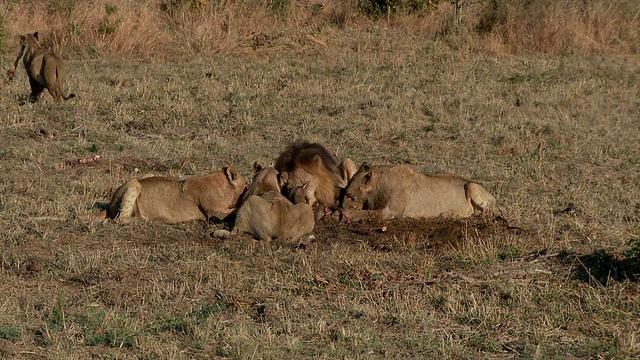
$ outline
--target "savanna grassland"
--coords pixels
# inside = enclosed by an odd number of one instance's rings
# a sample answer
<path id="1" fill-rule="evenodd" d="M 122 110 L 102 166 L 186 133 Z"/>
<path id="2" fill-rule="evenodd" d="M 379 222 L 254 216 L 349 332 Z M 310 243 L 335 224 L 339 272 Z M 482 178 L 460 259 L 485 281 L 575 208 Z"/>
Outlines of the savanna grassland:
<path id="1" fill-rule="evenodd" d="M 0 90 L 0 359 L 212 359 L 363 359 L 418 358 L 626 359 L 640 356 L 640 3 L 633 1 L 480 1 L 465 5 L 459 19 L 449 2 L 189 1 L 12 1 L 0 4 L 1 75 L 12 66 L 18 47 L 15 36 L 40 29 L 47 47 L 57 50 L 67 65 L 68 87 L 78 98 L 57 105 L 46 92 L 36 104 L 28 103 L 29 86 L 22 63 L 13 80 Z M 295 138 L 321 142 L 341 157 L 378 164 L 409 164 L 424 172 L 453 172 L 484 184 L 499 200 L 500 213 L 457 221 L 392 221 L 387 224 L 319 222 L 313 239 L 297 244 L 257 241 L 247 236 L 223 241 L 210 237 L 211 232 L 229 224 L 194 222 L 184 224 L 87 222 L 75 216 L 97 210 L 125 180 L 147 172 L 179 178 L 207 173 L 232 164 L 250 181 L 254 162 L 268 164 Z"/>

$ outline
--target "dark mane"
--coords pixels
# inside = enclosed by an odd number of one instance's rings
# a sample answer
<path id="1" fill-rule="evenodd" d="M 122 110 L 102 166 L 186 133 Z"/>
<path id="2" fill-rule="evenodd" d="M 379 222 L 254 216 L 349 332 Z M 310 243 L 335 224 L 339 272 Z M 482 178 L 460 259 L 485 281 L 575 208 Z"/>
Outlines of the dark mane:
<path id="1" fill-rule="evenodd" d="M 316 143 L 311 143 L 305 140 L 296 140 L 291 144 L 279 155 L 274 164 L 274 168 L 280 172 L 284 171 L 291 172 L 296 168 L 308 164 L 313 160 L 315 156 L 319 156 L 326 169 L 330 171 L 333 174 L 339 174 L 338 163 L 337 158 L 327 149 L 322 144 Z"/>

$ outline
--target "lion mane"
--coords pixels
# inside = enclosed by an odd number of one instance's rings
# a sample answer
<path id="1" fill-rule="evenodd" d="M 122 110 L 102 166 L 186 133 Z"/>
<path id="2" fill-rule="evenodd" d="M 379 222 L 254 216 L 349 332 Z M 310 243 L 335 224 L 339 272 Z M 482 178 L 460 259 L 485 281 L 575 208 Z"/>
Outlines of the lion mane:
<path id="1" fill-rule="evenodd" d="M 340 165 L 337 158 L 324 146 L 318 143 L 314 143 L 304 140 L 296 140 L 287 147 L 284 151 L 280 153 L 274 164 L 274 168 L 281 173 L 288 173 L 288 180 L 283 189 L 284 196 L 289 196 L 291 190 L 308 182 L 310 190 L 319 204 L 324 206 L 331 207 L 335 205 L 338 192 L 338 189 L 346 187 L 347 181 L 342 177 L 341 172 Z"/>

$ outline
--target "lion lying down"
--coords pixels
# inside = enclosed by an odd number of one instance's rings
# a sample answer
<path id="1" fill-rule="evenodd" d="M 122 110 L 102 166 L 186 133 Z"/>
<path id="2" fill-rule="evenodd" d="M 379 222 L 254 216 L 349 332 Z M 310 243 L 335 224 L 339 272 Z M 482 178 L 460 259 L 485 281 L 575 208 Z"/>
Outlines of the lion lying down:
<path id="1" fill-rule="evenodd" d="M 266 240 L 277 239 L 286 242 L 292 242 L 312 233 L 315 225 L 313 211 L 310 205 L 305 203 L 294 205 L 280 193 L 282 184 L 286 179 L 281 178 L 280 174 L 272 167 L 263 168 L 256 163 L 254 167 L 255 174 L 252 183 L 243 197 L 243 201 L 237 213 L 235 223 L 231 232 L 224 230 L 217 230 L 212 233 L 214 237 L 226 238 L 242 233 L 249 233 L 259 240 Z"/>
<path id="2" fill-rule="evenodd" d="M 481 185 L 453 174 L 423 174 L 417 173 L 410 167 L 406 165 L 385 165 L 373 166 L 364 162 L 348 184 L 343 201 L 342 217 L 351 222 L 365 218 L 372 218 L 382 220 L 405 217 L 412 218 L 428 218 L 443 217 L 464 218 L 491 208 L 495 205 L 497 199 Z"/>
<path id="3" fill-rule="evenodd" d="M 100 217 L 126 221 L 135 216 L 147 220 L 156 220 L 171 224 L 192 220 L 207 220 L 211 218 L 223 219 L 235 210 L 239 199 L 245 188 L 245 183 L 241 175 L 231 167 L 226 167 L 219 171 L 201 176 L 180 180 L 163 177 L 158 177 L 148 174 L 138 179 L 131 179 L 119 187 L 114 194 L 107 210 L 94 214 L 86 215 L 90 218 Z"/>
<path id="4" fill-rule="evenodd" d="M 283 192 L 294 204 L 307 203 L 317 209 L 319 217 L 329 209 L 337 206 L 340 190 L 346 187 L 348 181 L 356 171 L 356 167 L 352 160 L 348 158 L 339 163 L 335 155 L 320 143 L 313 143 L 303 140 L 297 140 L 289 145 L 278 157 L 273 167 L 283 175 Z"/>

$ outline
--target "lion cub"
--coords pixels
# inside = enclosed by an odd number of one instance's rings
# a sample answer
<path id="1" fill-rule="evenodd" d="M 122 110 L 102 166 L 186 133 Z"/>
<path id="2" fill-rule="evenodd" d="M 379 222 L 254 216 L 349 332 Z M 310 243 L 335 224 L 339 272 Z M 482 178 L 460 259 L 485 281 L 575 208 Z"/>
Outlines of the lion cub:
<path id="1" fill-rule="evenodd" d="M 254 162 L 254 180 L 243 197 L 242 203 L 238 211 L 232 232 L 225 230 L 216 230 L 212 235 L 216 237 L 225 238 L 242 233 L 249 233 L 259 240 L 266 240 L 277 239 L 286 242 L 294 242 L 306 235 L 311 234 L 315 226 L 313 210 L 307 203 L 293 205 L 285 196 L 281 195 L 280 190 L 285 179 L 281 178 L 276 170 L 272 167 L 263 168 Z"/>
<path id="2" fill-rule="evenodd" d="M 403 217 L 416 218 L 430 218 L 441 217 L 464 218 L 491 208 L 495 205 L 497 199 L 481 185 L 454 174 L 423 174 L 417 173 L 410 167 L 406 165 L 386 165 L 372 166 L 365 162 L 360 167 L 347 186 L 343 202 L 342 216 L 348 220 L 353 221 L 369 217 L 384 220 Z"/>
<path id="3" fill-rule="evenodd" d="M 114 194 L 107 210 L 92 216 L 127 221 L 134 216 L 147 220 L 156 220 L 171 224 L 193 220 L 207 220 L 211 218 L 224 219 L 235 210 L 239 199 L 245 188 L 245 182 L 241 175 L 232 167 L 226 167 L 219 171 L 206 175 L 180 180 L 150 175 L 146 175 L 138 179 L 131 179 L 119 187 Z"/>
<path id="4" fill-rule="evenodd" d="M 11 71 L 14 72 L 20 58 L 24 55 L 23 59 L 23 63 L 28 76 L 31 89 L 30 97 L 32 102 L 37 101 L 40 95 L 46 88 L 56 102 L 60 102 L 60 98 L 67 100 L 75 97 L 75 94 L 65 95 L 64 89 L 65 83 L 65 68 L 61 59 L 55 54 L 49 51 L 42 49 L 39 44 L 38 32 L 33 33 L 20 36 L 20 50 Z"/>

